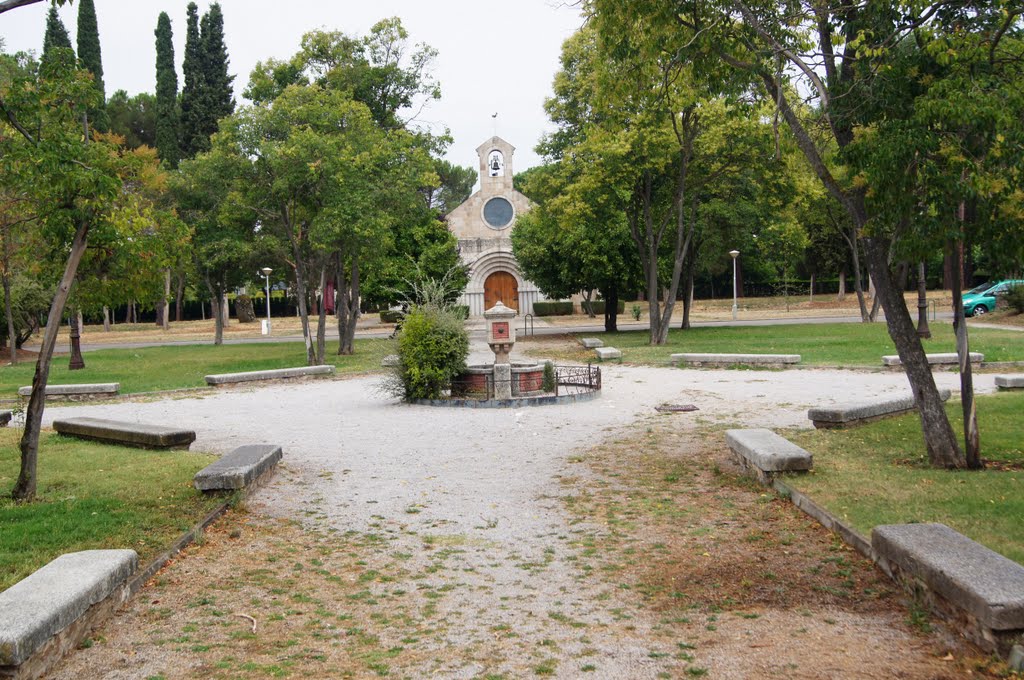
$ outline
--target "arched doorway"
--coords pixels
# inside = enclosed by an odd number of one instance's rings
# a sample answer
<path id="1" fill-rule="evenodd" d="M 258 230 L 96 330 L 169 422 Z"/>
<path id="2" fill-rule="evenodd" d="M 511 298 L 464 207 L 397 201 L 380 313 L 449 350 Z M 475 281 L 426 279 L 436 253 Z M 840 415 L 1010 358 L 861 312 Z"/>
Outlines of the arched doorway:
<path id="1" fill-rule="evenodd" d="M 487 277 L 484 284 L 484 310 L 492 308 L 499 300 L 507 307 L 518 310 L 518 282 L 512 274 L 504 271 L 497 271 Z"/>

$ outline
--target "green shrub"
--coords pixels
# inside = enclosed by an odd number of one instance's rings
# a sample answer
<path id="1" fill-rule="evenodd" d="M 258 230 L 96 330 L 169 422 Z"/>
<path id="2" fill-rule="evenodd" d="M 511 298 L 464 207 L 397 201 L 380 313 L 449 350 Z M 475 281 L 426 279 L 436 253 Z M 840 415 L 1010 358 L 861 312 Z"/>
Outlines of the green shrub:
<path id="1" fill-rule="evenodd" d="M 601 300 L 591 302 L 595 315 L 604 315 L 606 307 L 606 302 Z M 625 301 L 619 300 L 617 304 L 617 314 L 623 314 L 625 310 Z"/>
<path id="2" fill-rule="evenodd" d="M 450 389 L 452 380 L 464 371 L 469 350 L 469 338 L 462 321 L 451 308 L 427 305 L 415 308 L 406 315 L 401 332 L 398 337 L 399 375 L 404 398 L 408 400 L 417 399 L 436 399 L 444 396 L 444 392 Z"/>
<path id="3" fill-rule="evenodd" d="M 533 302 L 533 313 L 537 316 L 548 316 L 569 315 L 573 315 L 574 306 L 571 301 L 549 301 L 545 302 Z"/>
<path id="4" fill-rule="evenodd" d="M 556 380 L 554 366 L 551 361 L 546 361 L 544 365 L 541 389 L 545 392 L 555 392 L 555 382 Z"/>
<path id="5" fill-rule="evenodd" d="M 637 304 L 633 304 L 631 308 L 631 313 L 632 317 L 635 321 L 639 321 L 641 317 L 642 313 L 642 309 L 641 305 Z"/>
<path id="6" fill-rule="evenodd" d="M 397 323 L 404 317 L 404 313 L 400 310 L 383 310 L 379 312 L 380 320 L 383 323 Z"/>
<path id="7" fill-rule="evenodd" d="M 468 319 L 470 309 L 468 305 L 455 305 L 451 308 L 453 312 L 459 319 L 464 320 Z"/>
<path id="8" fill-rule="evenodd" d="M 1024 285 L 1018 285 L 1010 288 L 1005 295 L 1005 299 L 1009 307 L 1013 309 L 1018 313 L 1024 313 Z"/>

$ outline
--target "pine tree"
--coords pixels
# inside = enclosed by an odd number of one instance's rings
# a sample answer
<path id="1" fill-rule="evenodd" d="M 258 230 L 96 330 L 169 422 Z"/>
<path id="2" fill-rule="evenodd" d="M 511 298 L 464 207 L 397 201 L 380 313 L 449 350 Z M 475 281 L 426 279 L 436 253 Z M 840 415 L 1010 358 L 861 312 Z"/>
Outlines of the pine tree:
<path id="1" fill-rule="evenodd" d="M 199 151 L 209 147 L 209 140 L 202 144 L 202 104 L 201 97 L 203 88 L 202 79 L 202 50 L 200 40 L 198 9 L 194 2 L 190 2 L 187 7 L 187 27 L 183 69 L 183 78 L 184 82 L 181 96 L 180 115 L 181 132 L 180 139 L 181 157 L 185 159 L 194 157 Z"/>
<path id="2" fill-rule="evenodd" d="M 160 12 L 155 33 L 156 41 L 156 145 L 160 159 L 171 168 L 177 168 L 181 153 L 179 143 L 180 122 L 177 97 L 178 83 L 175 67 L 171 20 L 166 12 Z"/>
<path id="3" fill-rule="evenodd" d="M 95 87 L 100 95 L 100 103 L 88 112 L 91 123 L 94 128 L 103 131 L 109 129 L 109 121 L 105 108 L 105 91 L 100 42 L 95 7 L 93 0 L 79 0 L 79 8 L 77 34 L 77 44 L 80 67 L 92 73 Z"/>
<path id="4" fill-rule="evenodd" d="M 223 15 L 219 3 L 214 2 L 203 17 L 201 25 L 201 35 L 203 64 L 204 105 L 206 117 L 205 124 L 209 135 L 217 131 L 218 120 L 233 113 L 235 105 L 232 84 L 234 77 L 228 74 L 229 61 L 224 36 Z"/>
<path id="5" fill-rule="evenodd" d="M 53 50 L 57 48 L 64 48 L 72 51 L 73 56 L 73 47 L 68 33 L 59 16 L 55 5 L 51 5 L 47 19 L 41 62 L 44 66 L 53 58 Z"/>

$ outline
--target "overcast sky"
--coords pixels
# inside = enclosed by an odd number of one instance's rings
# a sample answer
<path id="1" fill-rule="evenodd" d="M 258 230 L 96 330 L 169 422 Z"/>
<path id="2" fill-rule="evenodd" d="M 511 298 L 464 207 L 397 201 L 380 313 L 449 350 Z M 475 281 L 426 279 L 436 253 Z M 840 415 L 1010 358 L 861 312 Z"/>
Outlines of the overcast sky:
<path id="1" fill-rule="evenodd" d="M 226 41 L 238 100 L 255 62 L 271 57 L 285 59 L 297 52 L 302 33 L 316 29 L 338 30 L 363 36 L 381 17 L 400 16 L 414 43 L 425 42 L 440 51 L 433 71 L 442 88 L 442 100 L 433 103 L 418 118 L 438 133 L 448 127 L 455 141 L 446 154 L 450 162 L 476 167 L 475 148 L 494 133 L 493 113 L 498 112 L 497 133 L 516 147 L 514 170 L 518 172 L 541 162 L 533 150 L 542 132 L 551 129 L 542 108 L 544 98 L 550 95 L 562 42 L 582 24 L 579 11 L 561 0 L 381 0 L 360 2 L 240 0 L 220 0 L 225 19 Z M 101 39 L 106 95 L 120 88 L 132 93 L 155 91 L 155 27 L 160 10 L 168 13 L 172 21 L 180 88 L 187 1 L 95 0 Z M 7 51 L 41 50 L 48 1 L 0 14 L 0 31 Z M 78 4 L 58 10 L 75 43 Z M 210 3 L 198 0 L 200 15 Z"/>

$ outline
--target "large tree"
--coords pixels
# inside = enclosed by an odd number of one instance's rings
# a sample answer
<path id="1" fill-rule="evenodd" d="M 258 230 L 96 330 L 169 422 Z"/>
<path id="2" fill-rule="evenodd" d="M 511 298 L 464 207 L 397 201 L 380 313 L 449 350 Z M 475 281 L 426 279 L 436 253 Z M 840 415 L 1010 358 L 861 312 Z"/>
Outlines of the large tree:
<path id="1" fill-rule="evenodd" d="M 107 102 L 106 112 L 109 119 L 109 132 L 121 136 L 127 149 L 136 149 L 144 145 L 155 148 L 157 137 L 157 122 L 156 99 L 152 94 L 145 93 L 129 96 L 125 90 L 116 90 Z"/>
<path id="2" fill-rule="evenodd" d="M 77 27 L 77 44 L 80 67 L 92 74 L 94 86 L 99 94 L 99 104 L 88 112 L 92 127 L 101 131 L 107 130 L 109 126 L 109 120 L 106 113 L 105 106 L 106 100 L 100 41 L 95 6 L 93 0 L 79 0 L 79 7 Z"/>
<path id="3" fill-rule="evenodd" d="M 183 85 L 180 102 L 180 144 L 181 158 L 191 158 L 201 151 L 209 148 L 208 132 L 204 134 L 203 122 L 204 118 L 203 107 L 203 56 L 199 23 L 198 7 L 194 2 L 190 2 L 187 7 L 186 35 L 183 65 Z"/>
<path id="4" fill-rule="evenodd" d="M 175 67 L 172 28 L 171 21 L 166 12 L 160 12 L 155 32 L 156 42 L 156 120 L 155 145 L 161 160 L 171 168 L 177 168 L 181 154 L 179 139 L 181 125 L 178 100 L 178 80 Z"/>
<path id="5" fill-rule="evenodd" d="M 200 24 L 201 44 L 202 93 L 201 97 L 203 116 L 201 123 L 207 137 L 216 132 L 218 121 L 232 113 L 235 107 L 232 84 L 235 76 L 229 75 L 229 59 L 224 38 L 224 19 L 220 4 L 215 2 L 203 16 Z"/>
<path id="6" fill-rule="evenodd" d="M 903 106 L 899 100 L 878 108 L 872 99 L 877 75 L 889 71 L 896 48 L 906 40 L 919 40 L 940 46 L 959 31 L 979 32 L 989 53 L 997 53 L 1001 37 L 1020 23 L 1019 9 L 1012 11 L 1008 2 L 994 9 L 991 3 L 937 2 L 926 3 L 874 2 L 849 6 L 823 3 L 792 3 L 783 7 L 777 3 L 728 0 L 700 3 L 664 0 L 628 2 L 596 0 L 591 4 L 600 33 L 612 45 L 622 45 L 624 35 L 643 36 L 644 52 L 649 60 L 675 59 L 687 62 L 714 86 L 742 85 L 759 88 L 790 129 L 803 155 L 826 190 L 843 208 L 865 246 L 867 265 L 886 316 L 887 325 L 915 396 L 930 460 L 935 466 L 964 467 L 965 459 L 940 399 L 923 348 L 903 298 L 892 256 L 902 234 L 901 225 L 873 212 L 867 198 L 872 188 L 844 166 L 844 152 L 888 110 Z M 794 103 L 790 81 L 799 81 L 798 90 L 808 93 L 815 105 L 806 117 Z M 863 117 L 868 110 L 876 113 L 872 118 Z M 923 81 L 932 74 L 916 74 Z"/>
<path id="7" fill-rule="evenodd" d="M 47 17 L 42 54 L 41 58 L 41 62 L 44 66 L 52 61 L 55 49 L 60 48 L 74 50 L 67 30 L 59 16 L 56 4 L 50 6 Z"/>
<path id="8" fill-rule="evenodd" d="M 73 54 L 69 48 L 54 48 L 38 75 L 33 68 L 17 69 L 0 84 L 0 174 L 5 190 L 23 195 L 38 224 L 38 238 L 60 253 L 63 263 L 49 312 L 26 410 L 25 427 L 21 441 L 21 469 L 12 496 L 22 502 L 35 497 L 39 436 L 51 359 L 65 304 L 91 233 L 103 241 L 113 227 L 109 218 L 117 206 L 133 202 L 132 194 L 123 191 L 122 180 L 126 168 L 118 147 L 83 133 L 82 119 L 89 107 L 98 105 L 98 96 L 89 73 L 77 70 Z"/>

